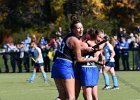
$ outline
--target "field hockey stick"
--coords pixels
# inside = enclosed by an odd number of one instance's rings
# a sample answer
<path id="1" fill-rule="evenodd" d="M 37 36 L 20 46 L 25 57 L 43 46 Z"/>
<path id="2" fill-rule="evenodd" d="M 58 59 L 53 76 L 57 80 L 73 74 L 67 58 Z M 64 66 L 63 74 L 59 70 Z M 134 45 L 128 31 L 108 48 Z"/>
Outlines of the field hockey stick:
<path id="1" fill-rule="evenodd" d="M 36 61 L 32 56 L 31 58 L 35 63 Z"/>
<path id="2" fill-rule="evenodd" d="M 100 46 L 98 45 L 100 45 L 108 41 L 109 39 L 109 37 L 105 36 L 103 41 L 102 41 L 96 45 L 91 48 L 95 49 L 92 51 L 96 51 L 94 50 Z M 96 64 L 102 66 L 104 66 L 104 64 L 97 62 L 93 62 Z M 89 56 L 92 52 L 88 52 Z"/>
<path id="3" fill-rule="evenodd" d="M 93 62 L 96 64 L 102 66 L 104 66 L 104 64 L 97 62 Z"/>
<path id="4" fill-rule="evenodd" d="M 98 46 L 108 41 L 110 39 L 106 36 L 105 35 L 104 40 L 92 47 L 95 51 L 95 49 L 100 47 Z"/>

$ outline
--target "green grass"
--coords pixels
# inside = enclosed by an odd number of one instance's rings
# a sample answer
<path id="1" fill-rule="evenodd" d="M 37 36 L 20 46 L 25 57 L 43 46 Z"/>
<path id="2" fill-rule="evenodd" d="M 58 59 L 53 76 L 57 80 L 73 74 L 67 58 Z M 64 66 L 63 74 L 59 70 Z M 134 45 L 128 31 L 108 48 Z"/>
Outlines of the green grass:
<path id="1" fill-rule="evenodd" d="M 50 73 L 47 73 L 48 80 L 48 84 L 44 84 L 42 79 L 41 77 L 41 73 L 38 73 L 37 77 L 34 82 L 35 83 L 30 84 L 25 81 L 30 77 L 31 73 L 0 73 L 0 100 L 54 100 L 57 96 L 58 95 L 57 92 L 53 79 L 50 78 Z M 102 90 L 102 87 L 104 86 L 104 82 L 103 77 L 101 74 L 100 77 L 98 87 L 99 100 L 140 100 L 140 72 L 138 71 L 118 71 L 117 74 L 120 89 L 115 91 L 109 90 Z M 130 63 L 130 67 L 133 67 L 133 59 L 132 52 L 130 52 L 129 63 Z M 0 67 L 2 70 L 3 71 L 5 70 L 5 66 L 4 68 L 2 57 L 0 57 Z M 84 100 L 82 96 L 82 90 L 81 93 L 78 99 L 79 100 Z M 121 70 L 123 69 L 122 66 L 122 62 L 120 59 L 120 61 L 121 67 L 120 65 Z M 110 76 L 110 82 L 112 86 L 112 81 Z M 9 66 L 11 71 L 10 63 L 9 61 Z M 135 65 L 134 66 L 135 68 Z M 32 70 L 32 67 L 31 68 Z M 17 69 L 18 71 L 18 68 Z"/>
<path id="2" fill-rule="evenodd" d="M 52 78 L 50 78 L 50 73 L 47 73 L 48 80 L 48 84 L 46 84 L 44 83 L 42 78 L 41 77 L 41 73 L 38 73 L 34 83 L 30 84 L 25 81 L 30 77 L 31 73 L 0 73 L 0 100 L 55 100 L 55 99 L 57 96 L 57 91 L 54 82 Z M 122 71 L 117 72 L 117 73 L 119 84 L 120 89 L 118 90 L 102 90 L 103 85 L 104 87 L 104 82 L 103 77 L 104 76 L 100 75 L 99 83 L 98 86 L 99 100 L 140 100 L 140 72 L 136 71 L 128 71 L 126 72 Z M 82 91 L 81 93 L 78 100 L 84 100 L 82 96 Z M 112 86 L 112 83 L 111 79 L 110 77 L 110 82 Z"/>

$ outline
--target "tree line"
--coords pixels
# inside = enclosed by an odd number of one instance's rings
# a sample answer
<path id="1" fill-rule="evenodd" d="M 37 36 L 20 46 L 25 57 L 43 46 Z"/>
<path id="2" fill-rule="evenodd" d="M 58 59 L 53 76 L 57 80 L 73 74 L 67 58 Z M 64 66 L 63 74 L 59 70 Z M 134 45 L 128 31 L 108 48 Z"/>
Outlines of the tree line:
<path id="1" fill-rule="evenodd" d="M 1 39 L 0 43 L 2 43 L 2 38 L 5 36 L 10 36 L 14 34 L 34 33 L 41 34 L 45 35 L 48 38 L 53 35 L 54 31 L 56 31 L 58 26 L 62 26 L 64 33 L 68 31 L 69 29 L 70 17 L 73 15 L 77 17 L 83 22 L 85 29 L 91 27 L 98 27 L 106 30 L 108 34 L 111 34 L 121 26 L 121 27 L 125 27 L 129 29 L 129 31 L 133 31 L 139 25 L 140 19 L 140 1 L 138 0 L 1 0 L 0 3 L 0 35 Z"/>

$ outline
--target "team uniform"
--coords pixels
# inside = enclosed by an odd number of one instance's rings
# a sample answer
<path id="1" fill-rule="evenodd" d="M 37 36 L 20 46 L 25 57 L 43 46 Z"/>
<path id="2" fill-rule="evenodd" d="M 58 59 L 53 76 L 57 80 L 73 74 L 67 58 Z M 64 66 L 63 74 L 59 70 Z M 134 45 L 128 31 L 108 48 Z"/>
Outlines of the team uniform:
<path id="1" fill-rule="evenodd" d="M 54 63 L 52 67 L 51 77 L 54 78 L 59 78 L 66 79 L 75 78 L 73 65 L 74 59 L 74 55 L 73 50 L 68 47 L 66 43 L 67 39 L 72 36 L 76 36 L 72 33 L 69 34 L 64 38 L 58 51 L 56 52 L 55 57 Z"/>
<path id="2" fill-rule="evenodd" d="M 109 68 L 114 68 L 115 66 L 115 62 L 114 58 L 112 58 L 110 59 L 112 51 L 113 50 L 114 50 L 113 46 L 108 42 L 109 43 L 106 43 L 105 47 L 103 49 L 103 54 L 105 58 L 105 63 L 106 61 L 105 66 L 111 67 Z M 107 73 L 106 73 L 102 76 L 104 76 L 105 83 L 105 87 L 102 89 L 107 89 L 111 88 L 110 85 L 109 81 L 109 77 Z M 116 75 L 112 75 L 112 77 L 113 85 L 114 85 L 112 89 L 118 89 L 118 81 Z"/>
<path id="3" fill-rule="evenodd" d="M 34 58 L 36 62 L 34 63 L 34 67 L 39 67 L 37 66 L 41 67 L 39 66 L 44 66 L 44 63 L 42 55 L 39 56 L 39 52 L 41 52 L 41 49 L 38 47 L 34 49 L 34 55 L 33 53 L 34 57 Z"/>
<path id="4" fill-rule="evenodd" d="M 98 68 L 95 64 L 94 62 L 88 62 L 80 63 L 82 62 L 77 62 L 75 65 L 75 78 L 78 80 L 80 80 L 80 85 L 83 86 L 96 86 L 98 84 L 99 76 L 99 72 Z M 86 57 L 84 58 L 92 58 L 94 54 L 96 51 L 94 52 L 90 53 L 86 53 L 82 55 Z M 88 43 L 86 44 L 89 46 L 90 46 Z"/>
<path id="5" fill-rule="evenodd" d="M 103 49 L 103 56 L 104 54 L 106 64 L 104 65 L 111 67 L 115 67 L 115 59 L 113 58 L 110 59 L 111 54 L 111 50 L 114 50 L 113 46 L 109 43 L 107 43 Z"/>
<path id="6" fill-rule="evenodd" d="M 82 62 L 76 62 L 74 69 L 75 67 L 75 79 L 79 80 L 80 81 L 80 85 L 83 86 L 96 86 L 98 84 L 99 76 L 99 72 L 98 68 L 95 64 L 94 62 L 86 62 L 80 63 Z M 88 52 L 82 55 L 86 58 L 92 58 L 94 54 L 96 51 L 95 52 L 89 53 Z M 87 42 L 86 40 L 87 45 L 90 46 Z"/>
<path id="7" fill-rule="evenodd" d="M 99 76 L 99 72 L 98 68 L 95 64 L 94 62 L 84 62 L 86 63 L 81 63 L 80 76 L 80 82 L 81 86 L 96 86 L 98 84 Z M 86 58 L 94 57 L 93 56 L 89 55 L 86 55 Z"/>
<path id="8" fill-rule="evenodd" d="M 34 65 L 35 69 L 37 67 L 44 67 L 44 63 L 42 55 L 41 50 L 39 47 L 35 47 L 37 48 L 34 48 L 33 56 L 35 61 Z M 31 82 L 35 79 L 36 75 L 36 72 L 33 72 L 29 80 L 28 81 L 29 83 L 33 83 Z M 43 78 L 45 83 L 47 83 L 47 77 L 45 72 L 43 70 L 42 75 Z M 40 55 L 38 54 L 41 53 Z"/>

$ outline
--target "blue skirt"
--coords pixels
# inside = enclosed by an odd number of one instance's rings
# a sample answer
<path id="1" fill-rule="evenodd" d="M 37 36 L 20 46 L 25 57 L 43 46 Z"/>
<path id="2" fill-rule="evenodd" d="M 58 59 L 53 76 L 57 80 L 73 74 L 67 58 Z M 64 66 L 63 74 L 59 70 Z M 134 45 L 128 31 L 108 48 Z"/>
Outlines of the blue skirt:
<path id="1" fill-rule="evenodd" d="M 111 67 L 115 67 L 115 63 L 113 62 L 109 62 L 105 65 Z"/>
<path id="2" fill-rule="evenodd" d="M 73 63 L 72 61 L 66 59 L 60 58 L 56 58 L 53 65 L 52 64 L 51 78 L 57 78 L 66 79 L 75 78 L 74 74 Z"/>
<path id="3" fill-rule="evenodd" d="M 99 71 L 97 66 L 84 66 L 84 64 L 81 68 L 80 74 L 81 72 L 80 79 L 81 86 L 96 86 L 98 84 L 99 76 Z"/>
<path id="4" fill-rule="evenodd" d="M 34 63 L 34 67 L 39 67 L 43 66 L 44 68 L 44 63 Z"/>

